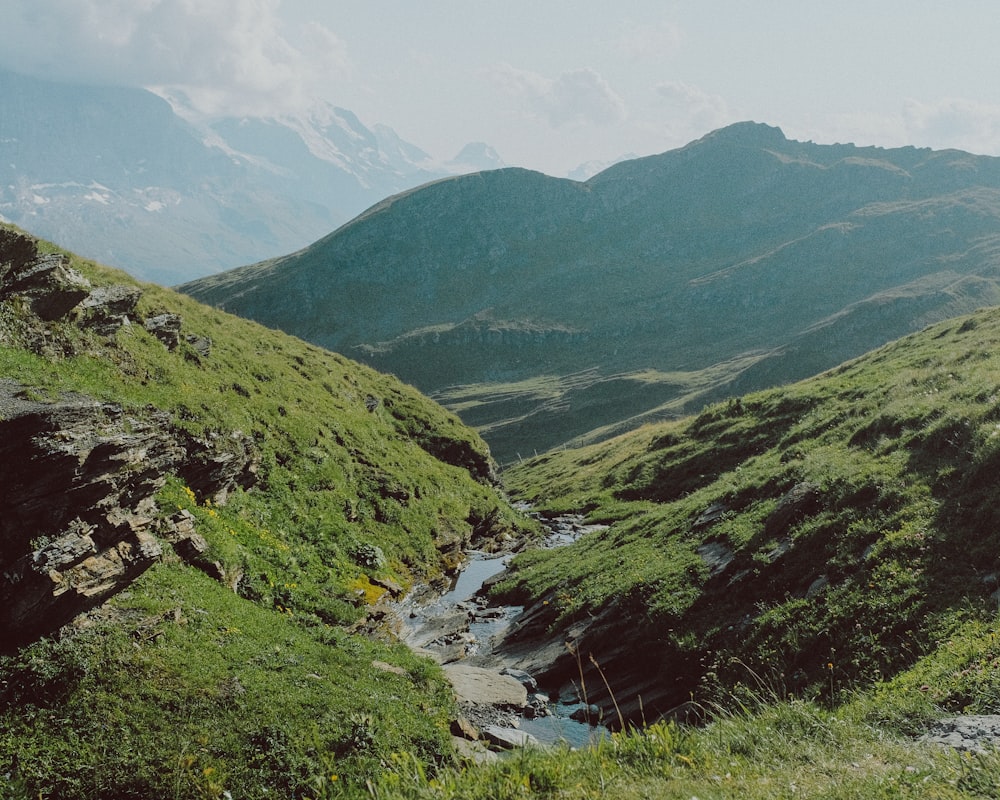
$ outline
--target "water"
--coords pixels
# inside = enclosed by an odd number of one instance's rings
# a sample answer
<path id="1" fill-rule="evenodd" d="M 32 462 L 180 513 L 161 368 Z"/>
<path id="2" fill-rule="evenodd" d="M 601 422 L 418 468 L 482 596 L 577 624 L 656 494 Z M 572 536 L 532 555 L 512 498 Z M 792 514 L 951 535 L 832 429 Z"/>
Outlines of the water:
<path id="1" fill-rule="evenodd" d="M 523 608 L 516 606 L 489 606 L 478 595 L 484 583 L 506 569 L 510 557 L 473 552 L 471 558 L 457 575 L 446 592 L 429 602 L 409 601 L 400 604 L 399 611 L 403 639 L 412 646 L 427 651 L 442 663 L 491 654 L 493 644 Z M 585 747 L 607 736 L 608 732 L 605 727 L 571 719 L 570 714 L 584 706 L 580 703 L 550 702 L 547 707 L 548 715 L 519 718 L 519 728 L 543 743 L 567 742 L 571 747 Z M 542 546 L 557 547 L 571 543 L 582 535 L 606 526 L 584 525 L 579 517 L 563 516 L 552 519 L 537 517 L 550 531 Z"/>

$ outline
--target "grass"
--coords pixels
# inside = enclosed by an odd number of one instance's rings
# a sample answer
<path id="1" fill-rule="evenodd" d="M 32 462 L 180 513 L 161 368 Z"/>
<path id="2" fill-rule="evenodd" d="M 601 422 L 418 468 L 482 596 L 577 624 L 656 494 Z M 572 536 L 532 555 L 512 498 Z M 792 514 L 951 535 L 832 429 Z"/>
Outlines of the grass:
<path id="1" fill-rule="evenodd" d="M 498 594 L 527 604 L 543 634 L 559 640 L 572 628 L 577 652 L 594 657 L 628 720 L 625 729 L 588 750 L 522 751 L 488 767 L 457 762 L 446 731 L 453 701 L 439 669 L 397 645 L 359 634 L 354 627 L 390 581 L 405 585 L 439 575 L 474 537 L 517 536 L 527 528 L 489 484 L 490 462 L 482 439 L 410 388 L 316 347 L 214 311 L 158 287 L 146 286 L 141 311 L 181 313 L 185 331 L 213 339 L 208 358 L 185 345 L 172 352 L 134 325 L 108 341 L 67 322 L 34 329 L 13 304 L 0 306 L 0 375 L 21 381 L 39 400 L 76 390 L 139 411 L 148 404 L 172 413 L 173 424 L 201 433 L 241 431 L 253 437 L 261 453 L 260 482 L 219 505 L 169 475 L 157 500 L 165 516 L 186 508 L 211 546 L 205 557 L 239 580 L 236 591 L 170 556 L 113 599 L 55 635 L 0 658 L 0 791 L 3 797 L 328 798 L 823 798 L 992 797 L 1000 790 L 1000 756 L 962 756 L 915 740 L 936 715 L 993 711 L 1000 700 L 1000 627 L 993 593 L 1000 581 L 994 486 L 1000 443 L 1000 311 L 986 311 L 931 328 L 812 380 L 715 404 L 692 417 L 650 426 L 604 443 L 541 456 L 505 473 L 511 489 L 543 511 L 580 510 L 610 526 L 562 550 L 524 553 Z M 703 714 L 694 728 L 657 717 L 677 698 Z M 126 276 L 74 258 L 93 283 L 130 282 Z M 626 692 L 639 679 L 656 691 L 638 704 Z M 791 489 L 805 486 L 809 501 L 788 507 Z M 586 683 L 599 696 L 602 677 L 593 674 Z M 643 375 L 651 384 L 677 376 Z"/>
<path id="2" fill-rule="evenodd" d="M 941 632 L 959 619 L 985 619 L 997 608 L 990 596 L 999 572 L 994 468 L 1000 455 L 1000 357 L 1000 312 L 987 311 L 930 328 L 812 380 L 711 405 L 697 416 L 645 428 L 602 444 L 544 455 L 504 473 L 515 494 L 544 510 L 582 510 L 612 526 L 564 550 L 527 554 L 516 559 L 514 574 L 497 588 L 498 596 L 536 607 L 553 639 L 612 608 L 635 633 L 634 644 L 611 648 L 598 622 L 590 622 L 583 641 L 604 664 L 613 650 L 617 659 L 646 661 L 649 671 L 679 675 L 679 687 L 663 702 L 712 697 L 740 680 L 740 663 L 783 683 L 800 695 L 836 702 L 840 691 L 893 676 L 933 650 Z M 812 501 L 782 516 L 778 507 L 794 487 L 810 487 Z M 724 563 L 712 565 L 705 553 L 724 553 Z M 718 513 L 699 521 L 713 507 Z"/>
<path id="3" fill-rule="evenodd" d="M 380 644 L 356 629 L 389 586 L 436 580 L 455 566 L 465 547 L 520 536 L 532 529 L 493 487 L 490 455 L 481 438 L 451 414 L 395 379 L 278 332 L 213 310 L 159 286 L 144 285 L 138 313 L 144 317 L 167 311 L 182 316 L 183 333 L 212 339 L 207 357 L 184 341 L 172 351 L 135 323 L 106 338 L 86 330 L 75 317 L 44 325 L 15 302 L 0 303 L 0 377 L 20 382 L 39 401 L 76 391 L 115 404 L 140 417 L 149 406 L 169 413 L 171 426 L 222 439 L 237 431 L 251 438 L 260 455 L 257 484 L 225 499 L 198 495 L 177 475 L 167 475 L 157 500 L 161 517 L 188 510 L 209 547 L 198 563 L 225 577 L 225 584 L 171 558 L 159 563 L 125 591 L 81 621 L 0 660 L 0 776 L 0 795 L 71 798 L 138 797 L 304 797 L 323 774 L 362 784 L 378 775 L 394 752 L 412 753 L 431 771 L 453 758 L 447 731 L 453 701 L 437 668 L 398 646 Z M 69 254 L 72 264 L 95 285 L 136 283 L 128 276 Z M 387 663 L 402 675 L 372 666 Z"/>

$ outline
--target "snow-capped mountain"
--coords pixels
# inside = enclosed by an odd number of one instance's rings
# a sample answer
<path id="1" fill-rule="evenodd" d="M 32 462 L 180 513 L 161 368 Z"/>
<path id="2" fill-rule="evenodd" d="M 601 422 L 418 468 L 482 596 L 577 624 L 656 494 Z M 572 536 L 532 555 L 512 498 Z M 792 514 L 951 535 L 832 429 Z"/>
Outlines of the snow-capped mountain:
<path id="1" fill-rule="evenodd" d="M 170 284 L 296 250 L 320 238 L 385 197 L 444 176 L 487 167 L 483 158 L 440 163 L 381 124 L 368 129 L 352 112 L 321 102 L 303 115 L 269 118 L 207 118 L 196 113 L 183 95 L 124 88 L 82 86 L 48 82 L 0 71 L 0 216 L 43 237 L 144 278 Z M 473 152 L 486 153 L 490 149 L 478 144 Z M 502 166 L 497 156 L 488 167 Z"/>

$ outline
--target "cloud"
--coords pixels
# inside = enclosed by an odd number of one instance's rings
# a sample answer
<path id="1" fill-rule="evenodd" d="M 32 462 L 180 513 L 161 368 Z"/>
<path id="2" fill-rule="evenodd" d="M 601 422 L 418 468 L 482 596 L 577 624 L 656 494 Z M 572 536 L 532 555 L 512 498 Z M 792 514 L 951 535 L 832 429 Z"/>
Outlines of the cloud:
<path id="1" fill-rule="evenodd" d="M 495 76 L 507 91 L 522 102 L 529 113 L 542 119 L 555 129 L 568 125 L 607 125 L 622 121 L 625 116 L 625 103 L 604 78 L 591 68 L 583 68 L 562 73 L 555 79 L 505 65 L 496 70 Z"/>
<path id="2" fill-rule="evenodd" d="M 1000 106 L 957 98 L 947 98 L 931 104 L 910 100 L 905 103 L 902 114 L 907 139 L 912 142 L 936 148 L 954 148 L 982 154 L 996 155 L 1000 153 Z"/>
<path id="3" fill-rule="evenodd" d="M 316 23 L 285 30 L 278 16 L 280 0 L 6 0 L 0 34 L 0 62 L 5 68 L 45 78 L 135 86 L 180 88 L 211 112 L 250 113 L 258 109 L 292 108 L 304 102 L 318 87 L 348 73 L 350 66 L 344 45 L 331 31 Z"/>
<path id="4" fill-rule="evenodd" d="M 679 81 L 661 82 L 655 87 L 656 93 L 668 115 L 669 126 L 678 132 L 685 131 L 699 135 L 723 126 L 733 121 L 733 115 L 726 100 L 722 96 L 710 94 L 697 87 Z"/>

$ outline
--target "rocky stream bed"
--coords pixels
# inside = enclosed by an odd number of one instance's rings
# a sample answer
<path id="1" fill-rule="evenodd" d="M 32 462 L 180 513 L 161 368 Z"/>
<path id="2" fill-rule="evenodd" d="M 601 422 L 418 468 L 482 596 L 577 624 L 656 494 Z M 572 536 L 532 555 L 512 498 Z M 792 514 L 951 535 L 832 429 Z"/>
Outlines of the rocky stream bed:
<path id="1" fill-rule="evenodd" d="M 534 676 L 520 667 L 500 645 L 506 631 L 516 624 L 524 609 L 518 606 L 491 605 L 485 590 L 504 573 L 511 556 L 474 552 L 444 593 L 423 586 L 395 604 L 390 611 L 400 638 L 414 650 L 427 655 L 441 664 L 453 688 L 463 715 L 451 726 L 458 751 L 480 761 L 498 757 L 495 751 L 565 742 L 574 747 L 584 747 L 609 734 L 601 722 L 601 708 L 588 704 L 574 681 L 557 686 L 540 685 Z M 1000 747 L 1000 715 L 963 715 L 940 718 L 919 741 L 975 754 Z M 553 517 L 536 516 L 550 531 L 541 546 L 552 547 L 567 545 L 588 532 L 605 526 L 587 525 L 579 514 Z"/>
<path id="2" fill-rule="evenodd" d="M 452 727 L 459 749 L 478 757 L 489 757 L 487 746 L 504 749 L 565 741 L 572 746 L 584 746 L 608 734 L 599 721 L 599 709 L 585 703 L 574 684 L 556 687 L 540 686 L 533 675 L 510 664 L 493 647 L 522 610 L 519 606 L 491 606 L 483 590 L 504 572 L 510 557 L 474 552 L 445 593 L 439 594 L 428 588 L 415 591 L 395 605 L 392 611 L 400 637 L 413 649 L 440 662 L 453 687 L 463 715 Z M 585 524 L 581 516 L 567 515 L 551 518 L 537 517 L 550 531 L 541 546 L 556 547 L 570 543 L 583 534 L 601 527 Z"/>

